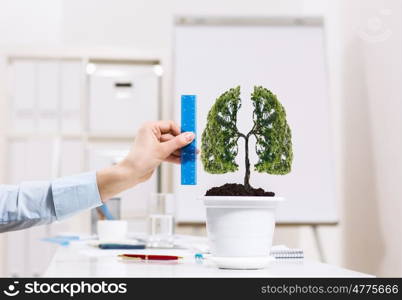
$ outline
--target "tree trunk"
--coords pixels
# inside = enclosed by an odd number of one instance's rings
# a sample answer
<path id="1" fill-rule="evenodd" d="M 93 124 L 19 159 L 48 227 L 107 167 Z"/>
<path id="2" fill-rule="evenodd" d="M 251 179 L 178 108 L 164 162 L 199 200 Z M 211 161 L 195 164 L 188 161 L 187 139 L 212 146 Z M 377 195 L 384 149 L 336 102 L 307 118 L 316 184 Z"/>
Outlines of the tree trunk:
<path id="1" fill-rule="evenodd" d="M 249 143 L 248 145 L 249 140 L 249 136 L 246 136 L 245 139 L 245 169 L 244 185 L 246 190 L 251 190 L 251 186 L 249 182 L 250 176 L 250 170 L 249 151 Z"/>

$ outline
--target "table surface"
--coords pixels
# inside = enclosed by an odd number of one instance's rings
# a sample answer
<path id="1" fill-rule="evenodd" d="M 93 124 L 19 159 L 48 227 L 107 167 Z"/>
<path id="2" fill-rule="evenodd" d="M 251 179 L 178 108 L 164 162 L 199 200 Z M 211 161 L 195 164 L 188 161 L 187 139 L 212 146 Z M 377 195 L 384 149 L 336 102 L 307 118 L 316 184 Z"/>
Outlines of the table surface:
<path id="1" fill-rule="evenodd" d="M 259 270 L 227 270 L 217 268 L 213 263 L 206 260 L 200 263 L 194 259 L 195 250 L 185 249 L 157 249 L 135 250 L 102 250 L 88 245 L 88 241 L 72 242 L 69 247 L 60 246 L 57 251 L 44 275 L 46 277 L 372 277 L 370 275 L 345 269 L 335 266 L 306 259 L 302 260 L 274 260 L 267 268 Z M 136 253 L 176 255 L 183 256 L 182 260 L 173 262 L 139 261 L 122 261 L 117 255 L 123 253 Z"/>

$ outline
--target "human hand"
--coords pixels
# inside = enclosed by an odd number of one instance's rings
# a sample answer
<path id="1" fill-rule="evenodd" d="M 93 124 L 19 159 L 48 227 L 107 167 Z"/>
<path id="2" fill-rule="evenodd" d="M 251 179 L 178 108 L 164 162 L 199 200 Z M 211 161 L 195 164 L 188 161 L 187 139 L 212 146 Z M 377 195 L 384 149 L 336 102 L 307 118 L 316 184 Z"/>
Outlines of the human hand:
<path id="1" fill-rule="evenodd" d="M 180 163 L 180 149 L 185 146 L 191 143 L 195 137 L 194 133 L 190 132 L 180 133 L 179 127 L 172 121 L 157 121 L 143 124 L 136 135 L 132 149 L 125 159 L 120 164 L 133 169 L 137 181 L 142 182 L 148 179 L 159 165 L 163 161 L 175 163 Z"/>
<path id="2" fill-rule="evenodd" d="M 156 121 L 143 124 L 137 133 L 131 150 L 125 159 L 116 165 L 104 169 L 97 172 L 97 184 L 102 201 L 106 201 L 113 196 L 150 178 L 153 173 L 160 163 L 164 161 L 176 163 L 180 163 L 180 149 L 193 141 L 195 135 L 191 132 L 180 133 L 179 127 L 172 121 Z"/>

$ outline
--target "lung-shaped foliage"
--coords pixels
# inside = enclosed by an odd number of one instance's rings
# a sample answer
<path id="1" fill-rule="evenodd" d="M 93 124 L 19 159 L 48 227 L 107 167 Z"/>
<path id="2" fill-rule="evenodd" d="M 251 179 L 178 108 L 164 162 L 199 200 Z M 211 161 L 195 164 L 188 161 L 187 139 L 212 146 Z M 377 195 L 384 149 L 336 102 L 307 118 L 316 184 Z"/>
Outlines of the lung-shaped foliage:
<path id="1" fill-rule="evenodd" d="M 207 117 L 207 124 L 205 129 L 202 134 L 201 158 L 205 171 L 214 174 L 222 174 L 228 172 L 233 172 L 237 170 L 238 166 L 235 161 L 238 151 L 238 147 L 237 143 L 239 135 L 236 125 L 237 119 L 237 112 L 241 105 L 240 94 L 240 87 L 238 86 L 227 91 L 217 98 L 210 110 Z"/>
<path id="2" fill-rule="evenodd" d="M 271 174 L 278 174 L 282 175 L 290 172 L 293 158 L 291 135 L 291 131 L 286 120 L 286 113 L 284 108 L 272 92 L 260 86 L 256 86 L 251 96 L 253 102 L 254 108 L 253 118 L 254 122 L 254 127 L 253 132 L 256 138 L 256 149 L 259 159 L 255 166 L 255 170 L 259 172 L 265 172 Z"/>

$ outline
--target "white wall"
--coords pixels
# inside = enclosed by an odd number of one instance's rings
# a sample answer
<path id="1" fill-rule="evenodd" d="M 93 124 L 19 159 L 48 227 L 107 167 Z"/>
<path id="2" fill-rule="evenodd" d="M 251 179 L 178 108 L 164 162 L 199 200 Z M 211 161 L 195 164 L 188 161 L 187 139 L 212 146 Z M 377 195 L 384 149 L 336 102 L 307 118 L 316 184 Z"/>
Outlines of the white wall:
<path id="1" fill-rule="evenodd" d="M 399 156 L 402 151 L 402 84 L 402 23 L 401 18 L 402 2 L 398 0 L 377 1 L 357 0 L 353 1 L 343 0 L 341 9 L 343 45 L 342 64 L 342 97 L 340 101 L 343 113 L 343 140 L 342 165 L 344 217 L 342 227 L 344 250 L 344 264 L 353 268 L 383 276 L 402 276 L 402 228 L 401 224 L 402 210 L 402 187 L 400 183 L 402 176 L 402 162 Z"/>
<path id="2" fill-rule="evenodd" d="M 173 0 L 169 1 L 153 0 L 124 0 L 110 1 L 88 0 L 84 1 L 76 0 L 64 1 L 64 18 L 63 23 L 64 41 L 68 44 L 73 44 L 105 46 L 132 46 L 147 49 L 170 49 L 172 34 L 172 16 L 184 14 L 203 15 L 246 15 L 289 14 L 300 14 L 303 9 L 303 1 L 297 0 L 252 0 L 246 1 L 240 0 L 222 0 L 218 1 L 210 0 L 199 1 Z"/>
<path id="3" fill-rule="evenodd" d="M 34 1 L 24 0 L 0 0 L 0 33 L 1 39 L 0 44 L 5 45 L 16 45 L 23 46 L 35 44 L 41 45 L 52 44 L 60 41 L 61 37 L 61 28 L 60 23 L 62 15 L 62 8 L 63 0 L 38 0 Z"/>
<path id="4" fill-rule="evenodd" d="M 401 5 L 399 0 L 252 0 L 245 1 L 227 0 L 175 0 L 169 1 L 153 0 L 0 0 L 0 64 L 2 51 L 27 46 L 136 49 L 160 53 L 167 58 L 165 67 L 169 68 L 172 40 L 172 17 L 179 14 L 196 15 L 236 15 L 247 16 L 321 14 L 327 16 L 328 34 L 330 82 L 334 125 L 335 149 L 338 159 L 337 172 L 341 219 L 340 226 L 320 229 L 323 238 L 324 248 L 329 262 L 380 275 L 402 276 L 401 249 L 401 205 L 402 189 L 398 181 L 402 176 L 402 167 L 397 155 L 402 149 L 400 134 L 402 130 L 400 77 L 401 63 Z M 305 248 L 307 256 L 317 258 L 316 250 L 312 245 L 312 236 L 309 228 L 278 228 L 275 241 Z M 359 28 L 364 27 L 370 18 L 379 14 L 393 34 L 382 42 L 369 42 L 361 38 Z M 168 71 L 164 83 L 164 117 L 169 117 L 171 109 L 170 77 Z M 4 82 L 0 82 L 0 109 L 4 102 Z M 391 15 L 381 16 L 381 8 L 391 9 Z M 0 80 L 4 79 L 4 69 L 0 69 Z M 4 157 L 0 143 L 0 159 Z M 0 120 L 0 138 L 3 124 Z M 376 26 L 375 19 L 370 26 Z"/>

